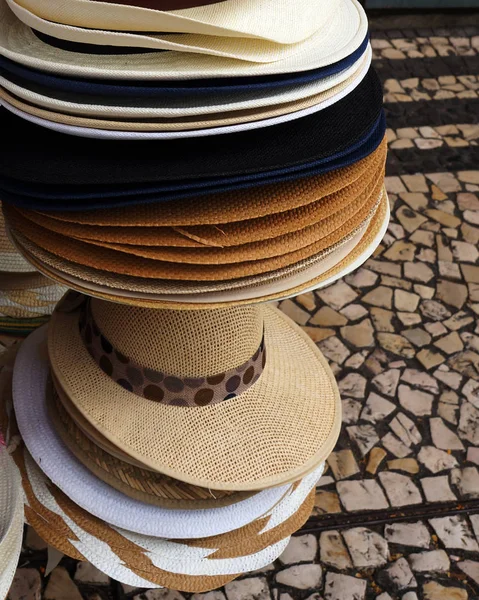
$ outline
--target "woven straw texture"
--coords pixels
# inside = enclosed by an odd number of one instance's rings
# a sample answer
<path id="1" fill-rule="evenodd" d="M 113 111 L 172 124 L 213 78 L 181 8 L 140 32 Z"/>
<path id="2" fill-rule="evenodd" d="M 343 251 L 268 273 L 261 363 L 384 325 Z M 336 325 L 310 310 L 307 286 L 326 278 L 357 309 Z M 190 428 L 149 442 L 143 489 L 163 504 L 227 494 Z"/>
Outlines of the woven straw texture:
<path id="1" fill-rule="evenodd" d="M 32 318 L 49 314 L 53 311 L 55 305 L 65 292 L 65 287 L 50 283 L 48 286 L 39 288 L 25 289 L 13 289 L 5 291 L 0 291 L 0 315 L 17 319 L 20 318 Z"/>
<path id="2" fill-rule="evenodd" d="M 6 232 L 1 202 L 0 200 L 0 272 L 31 272 L 35 270 L 32 267 L 22 256 L 17 250 L 9 238 Z"/>
<path id="3" fill-rule="evenodd" d="M 280 287 L 272 292 L 267 284 L 260 284 L 258 275 L 250 288 L 246 288 L 247 297 L 242 296 L 239 288 L 235 289 L 243 280 L 226 281 L 227 287 L 216 288 L 218 293 L 190 296 L 185 295 L 194 291 L 180 286 L 181 282 L 174 282 L 178 296 L 164 295 L 173 293 L 173 289 L 160 293 L 158 283 L 148 287 L 143 279 L 117 276 L 113 278 L 106 272 L 98 271 L 69 264 L 35 247 L 27 239 L 22 239 L 22 246 L 34 252 L 25 251 L 34 265 L 53 279 L 78 291 L 110 301 L 151 308 L 165 308 L 181 310 L 195 310 L 237 306 L 254 302 L 280 299 L 297 295 L 333 282 L 359 266 L 370 256 L 380 242 L 385 232 L 389 218 L 389 204 L 384 190 L 378 209 L 368 225 L 364 234 L 358 230 L 360 240 L 352 244 L 345 256 L 339 254 L 340 258 L 323 268 L 324 259 L 321 255 L 317 262 L 311 261 L 312 268 L 303 267 L 296 273 L 297 264 L 291 269 L 284 269 L 279 276 Z M 143 290 L 129 293 L 118 289 L 112 289 L 122 280 L 126 290 L 132 289 Z M 60 264 L 60 270 L 45 266 L 46 264 L 53 265 Z M 294 273 L 304 275 L 299 283 Z M 63 275 L 67 270 L 71 274 L 66 280 Z M 225 298 L 229 285 L 232 294 Z M 37 259 L 38 255 L 42 257 L 42 263 Z M 97 284 L 87 283 L 96 280 Z M 145 289 L 148 295 L 143 296 Z M 112 288 L 111 293 L 106 286 Z"/>
<path id="4" fill-rule="evenodd" d="M 249 493 L 245 492 L 232 493 L 206 489 L 184 483 L 154 472 L 136 467 L 109 454 L 103 450 L 86 436 L 69 415 L 58 396 L 49 389 L 50 398 L 47 399 L 50 417 L 57 431 L 65 444 L 80 461 L 97 476 L 128 496 L 147 503 L 168 508 L 193 509 L 208 508 L 215 506 L 227 506 L 248 497 Z"/>
<path id="5" fill-rule="evenodd" d="M 279 44 L 265 40 L 234 37 L 205 36 L 200 34 L 179 34 L 169 33 L 165 35 L 146 33 L 130 33 L 98 28 L 90 29 L 70 26 L 43 19 L 21 6 L 14 0 L 5 0 L 9 7 L 19 20 L 33 29 L 57 39 L 71 41 L 82 44 L 130 48 L 141 48 L 153 50 L 165 50 L 198 54 L 249 61 L 255 63 L 268 63 L 285 60 L 309 48 L 310 43 L 309 39 L 293 44 Z M 318 41 L 318 53 L 324 53 L 324 49 Z M 297 13 L 296 19 L 301 19 L 305 16 Z"/>
<path id="6" fill-rule="evenodd" d="M 350 66 L 334 74 L 307 83 L 285 86 L 279 90 L 257 89 L 227 94 L 223 93 L 221 99 L 214 93 L 203 93 L 200 97 L 194 94 L 172 98 L 164 98 L 160 93 L 157 97 L 139 98 L 130 97 L 126 99 L 120 96 L 108 99 L 102 96 L 93 94 L 89 95 L 65 91 L 58 92 L 50 88 L 37 85 L 30 87 L 28 81 L 17 82 L 9 81 L 7 72 L 0 79 L 0 84 L 11 93 L 3 96 L 6 100 L 19 98 L 31 105 L 46 108 L 50 112 L 88 117 L 96 117 L 100 120 L 123 119 L 153 119 L 170 123 L 181 122 L 190 123 L 201 123 L 202 127 L 210 126 L 210 119 L 221 120 L 237 119 L 261 112 L 265 118 L 263 111 L 286 111 L 281 105 L 294 105 L 313 96 L 319 96 L 337 88 L 347 79 L 350 83 L 365 69 L 371 64 L 372 51 L 368 45 L 364 54 Z M 229 113 L 227 118 L 224 113 Z"/>
<path id="7" fill-rule="evenodd" d="M 101 244 L 103 242 L 120 245 L 133 246 L 139 244 L 143 246 L 204 248 L 209 247 L 224 248 L 277 237 L 300 230 L 319 222 L 353 205 L 371 182 L 376 181 L 383 175 L 384 165 L 381 163 L 361 174 L 358 179 L 335 192 L 310 203 L 293 209 L 247 220 L 228 223 L 174 227 L 160 225 L 140 227 L 101 226 L 85 225 L 60 220 L 34 211 L 17 209 L 21 215 L 46 229 L 86 242 Z M 224 219 L 218 214 L 219 221 Z"/>
<path id="8" fill-rule="evenodd" d="M 355 210 L 351 216 L 345 210 L 334 219 L 330 232 L 323 236 L 320 226 L 313 228 L 315 234 L 306 242 L 307 246 L 301 247 L 303 237 L 301 233 L 283 236 L 274 243 L 266 239 L 263 253 L 253 246 L 249 251 L 244 246 L 239 247 L 242 251 L 235 264 L 221 264 L 220 260 L 216 259 L 217 264 L 181 264 L 148 258 L 132 256 L 123 252 L 104 248 L 98 249 L 89 244 L 75 240 L 69 240 L 63 236 L 43 229 L 24 218 L 12 208 L 8 209 L 7 216 L 14 229 L 19 231 L 36 244 L 52 253 L 83 265 L 127 275 L 155 278 L 192 280 L 218 280 L 233 279 L 270 271 L 284 267 L 310 257 L 335 244 L 353 232 L 367 217 L 376 202 L 382 183 L 381 179 L 376 188 L 376 194 L 371 191 L 366 203 Z M 300 244 L 300 248 L 296 248 L 291 238 L 295 238 Z M 170 257 L 170 261 L 178 260 L 174 257 Z M 226 248 L 221 251 L 226 255 Z"/>
<path id="9" fill-rule="evenodd" d="M 289 44 L 302 41 L 326 25 L 338 4 L 337 0 L 322 1 L 320 9 L 318 3 L 311 0 L 283 0 L 276 2 L 265 0 L 230 0 L 213 5 L 180 10 L 164 11 L 147 9 L 136 7 L 132 1 L 130 6 L 120 6 L 128 2 L 115 3 L 114 9 L 107 3 L 84 0 L 71 0 L 67 3 L 57 0 L 51 0 L 46 4 L 40 0 L 17 0 L 17 3 L 39 16 L 50 21 L 94 29 L 105 29 L 121 31 L 130 31 L 196 33 L 221 36 L 261 38 L 284 44 Z"/>
<path id="10" fill-rule="evenodd" d="M 306 110 L 314 107 L 318 110 L 329 105 L 335 98 L 339 99 L 355 87 L 365 75 L 369 67 L 370 61 L 370 51 L 362 61 L 361 67 L 345 80 L 330 88 L 320 93 L 290 102 L 286 102 L 279 105 L 272 105 L 262 108 L 228 112 L 226 117 L 224 113 L 212 114 L 209 118 L 187 117 L 180 120 L 164 119 L 158 118 L 153 120 L 131 121 L 82 117 L 44 109 L 21 100 L 9 93 L 4 88 L 0 89 L 0 97 L 10 105 L 28 114 L 53 122 L 67 125 L 105 130 L 136 131 L 140 132 L 157 131 L 181 131 L 223 127 L 265 120 Z"/>
<path id="11" fill-rule="evenodd" d="M 118 305 L 110 306 L 99 314 L 101 301 L 93 301 L 95 320 L 105 335 L 119 351 L 146 366 L 178 375 L 197 376 L 224 370 L 226 356 L 230 365 L 239 364 L 258 347 L 258 321 L 264 320 L 264 334 L 268 357 L 261 378 L 242 395 L 220 404 L 188 410 L 154 403 L 124 390 L 101 371 L 84 348 L 78 330 L 78 315 L 56 312 L 49 331 L 49 352 L 53 370 L 62 387 L 86 418 L 108 439 L 141 462 L 170 476 L 199 486 L 231 490 L 253 490 L 280 484 L 311 470 L 327 456 L 336 440 L 340 422 L 339 396 L 334 378 L 322 355 L 310 339 L 285 316 L 271 308 L 247 308 L 193 313 L 152 311 Z M 171 352 L 157 343 L 165 337 L 165 328 L 177 332 Z M 135 335 L 122 336 L 117 324 L 135 322 Z M 120 422 L 114 417 L 120 405 L 124 418 Z M 207 353 L 200 353 L 201 347 L 209 349 Z M 186 329 L 189 335 L 183 338 Z"/>
<path id="12" fill-rule="evenodd" d="M 129 54 L 127 62 L 122 55 L 92 55 L 64 50 L 49 45 L 36 36 L 30 28 L 19 20 L 2 0 L 0 11 L 0 52 L 8 58 L 30 67 L 58 73 L 98 77 L 109 77 L 125 79 L 154 78 L 177 79 L 286 73 L 315 69 L 338 61 L 352 53 L 363 41 L 367 32 L 367 20 L 364 11 L 356 0 L 337 0 L 337 6 L 327 24 L 326 28 L 310 35 L 302 46 L 302 50 L 283 60 L 269 63 L 254 63 L 215 56 L 172 51 L 159 53 Z"/>
<path id="13" fill-rule="evenodd" d="M 320 175 L 277 184 L 272 184 L 179 200 L 173 202 L 137 205 L 129 207 L 88 211 L 74 211 L 49 213 L 49 217 L 64 221 L 96 226 L 138 227 L 159 226 L 183 226 L 228 223 L 256 218 L 289 210 L 309 204 L 342 189 L 360 178 L 366 171 L 377 168 L 385 160 L 386 150 L 386 138 L 375 151 L 365 158 L 352 165 Z"/>
<path id="14" fill-rule="evenodd" d="M 219 568 L 231 573 L 237 559 L 238 571 L 247 569 L 251 561 L 264 565 L 279 555 L 287 542 L 261 550 L 299 528 L 309 515 L 314 499 L 313 487 L 320 473 L 297 485 L 287 498 L 262 519 L 230 534 L 202 541 L 198 540 L 171 545 L 169 542 L 113 528 L 79 508 L 43 475 L 21 444 L 16 443 L 14 457 L 21 472 L 26 499 L 25 509 L 28 520 L 45 540 L 72 557 L 79 559 L 85 558 L 120 581 L 136 585 L 139 577 L 148 577 L 150 581 L 144 582 L 139 585 L 168 585 L 186 591 L 205 591 L 231 579 L 235 576 L 189 576 L 182 573 L 181 566 L 195 560 L 199 569 L 208 574 Z M 16 424 L 9 422 L 6 402 L 11 403 L 3 394 L 0 409 L 0 424 L 9 426 L 10 434 L 17 438 Z M 188 546 L 217 550 L 204 559 L 188 558 Z M 158 564 L 168 562 L 167 555 L 174 559 L 175 567 L 174 572 L 165 571 Z M 240 557 L 240 553 L 256 552 L 260 554 Z M 105 542 L 110 548 L 105 554 Z M 230 557 L 234 560 L 223 560 Z"/>

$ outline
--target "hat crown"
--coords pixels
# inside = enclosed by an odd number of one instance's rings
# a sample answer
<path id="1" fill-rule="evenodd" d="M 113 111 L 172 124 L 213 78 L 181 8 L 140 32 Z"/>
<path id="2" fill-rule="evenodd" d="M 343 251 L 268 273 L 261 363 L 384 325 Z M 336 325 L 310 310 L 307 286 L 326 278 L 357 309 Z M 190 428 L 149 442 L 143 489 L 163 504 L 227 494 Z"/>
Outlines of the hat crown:
<path id="1" fill-rule="evenodd" d="M 263 334 L 263 309 L 257 306 L 238 307 L 200 311 L 158 310 L 115 304 L 97 299 L 91 299 L 91 310 L 95 323 L 114 349 L 143 367 L 182 377 L 205 377 L 226 371 L 243 364 L 254 355 L 260 345 Z"/>

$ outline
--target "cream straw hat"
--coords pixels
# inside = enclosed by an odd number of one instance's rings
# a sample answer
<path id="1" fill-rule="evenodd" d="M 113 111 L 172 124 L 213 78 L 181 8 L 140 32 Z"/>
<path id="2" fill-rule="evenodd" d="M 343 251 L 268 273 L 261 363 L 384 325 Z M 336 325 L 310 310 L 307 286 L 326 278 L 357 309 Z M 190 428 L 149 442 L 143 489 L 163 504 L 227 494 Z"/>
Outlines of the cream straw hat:
<path id="1" fill-rule="evenodd" d="M 192 9 L 164 11 L 114 4 L 88 0 L 69 0 L 67 4 L 61 0 L 49 0 L 47 4 L 42 0 L 17 0 L 17 4 L 48 21 L 93 29 L 103 29 L 132 32 L 158 32 L 202 34 L 208 36 L 226 36 L 244 38 L 256 38 L 284 44 L 293 44 L 303 41 L 327 25 L 339 6 L 338 0 L 309 0 L 230 0 Z"/>
<path id="2" fill-rule="evenodd" d="M 129 79 L 194 79 L 290 73 L 315 69 L 337 62 L 353 53 L 363 42 L 367 33 L 367 17 L 357 0 L 338 0 L 337 8 L 331 18 L 325 31 L 321 30 L 307 39 L 301 51 L 284 60 L 260 64 L 213 56 L 172 51 L 128 54 L 126 61 L 123 55 L 97 55 L 63 50 L 47 43 L 36 36 L 30 28 L 19 20 L 4 1 L 0 5 L 0 54 L 14 61 L 32 68 L 59 74 L 68 74 L 85 77 Z"/>

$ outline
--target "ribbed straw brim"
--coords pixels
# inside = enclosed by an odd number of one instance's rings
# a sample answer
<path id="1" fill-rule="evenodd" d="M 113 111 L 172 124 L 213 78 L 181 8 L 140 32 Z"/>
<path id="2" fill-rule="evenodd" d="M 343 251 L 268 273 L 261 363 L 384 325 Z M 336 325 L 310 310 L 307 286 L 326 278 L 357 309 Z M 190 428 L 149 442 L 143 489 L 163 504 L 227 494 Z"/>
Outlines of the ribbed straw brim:
<path id="1" fill-rule="evenodd" d="M 199 488 L 125 462 L 104 450 L 95 441 L 99 435 L 90 425 L 89 430 L 95 437 L 87 436 L 77 425 L 69 413 L 74 406 L 71 402 L 65 403 L 65 394 L 60 391 L 56 397 L 49 385 L 47 402 L 50 417 L 57 431 L 65 444 L 76 457 L 83 464 L 99 478 L 128 496 L 147 503 L 167 508 L 196 509 L 226 506 L 247 498 L 250 492 L 229 492 Z"/>
<path id="2" fill-rule="evenodd" d="M 95 111 L 90 106 L 84 105 L 75 113 L 72 102 L 70 107 L 67 102 L 63 101 L 42 100 L 35 92 L 21 91 L 15 84 L 4 82 L 7 88 L 18 92 L 18 97 L 7 92 L 5 88 L 0 89 L 0 97 L 10 105 L 19 110 L 28 114 L 51 122 L 78 127 L 115 131 L 158 132 L 197 130 L 220 127 L 226 127 L 289 115 L 315 107 L 320 110 L 322 105 L 328 106 L 335 97 L 339 98 L 355 87 L 366 73 L 370 63 L 371 52 L 368 50 L 359 67 L 355 72 L 343 81 L 326 90 L 316 94 L 290 102 L 268 105 L 262 108 L 223 112 L 214 114 L 208 117 L 202 115 L 180 119 L 160 118 L 147 120 L 145 116 L 141 121 L 115 120 L 113 113 L 109 119 L 82 117 L 82 113 Z M 56 109 L 50 110 L 39 107 L 45 104 L 64 104 Z M 106 106 L 97 108 L 97 112 L 102 113 L 107 117 Z M 143 113 L 148 113 L 148 109 L 138 109 L 138 118 Z M 71 114 L 66 114 L 59 111 L 66 108 Z M 26 97 L 30 102 L 21 101 L 19 97 Z M 115 112 L 122 112 L 117 107 Z"/>
<path id="3" fill-rule="evenodd" d="M 218 214 L 218 224 L 201 224 L 190 226 L 164 226 L 159 223 L 152 226 L 105 226 L 85 225 L 61 220 L 35 211 L 17 209 L 22 216 L 48 230 L 89 243 L 100 244 L 105 243 L 129 246 L 137 245 L 159 247 L 206 248 L 211 247 L 224 248 L 274 238 L 301 230 L 307 235 L 306 228 L 344 210 L 349 209 L 361 200 L 361 196 L 369 184 L 378 180 L 384 171 L 383 161 L 361 174 L 357 180 L 330 194 L 324 196 L 318 191 L 318 199 L 296 208 L 242 221 L 235 221 L 231 223 L 223 222 L 224 216 Z M 272 196 L 269 203 L 274 205 L 276 198 Z"/>
<path id="4" fill-rule="evenodd" d="M 16 249 L 8 237 L 5 227 L 1 201 L 0 202 L 0 272 L 18 272 L 22 273 L 35 271 L 34 269 Z M 0 282 L 0 289 L 2 286 Z"/>
<path id="5" fill-rule="evenodd" d="M 112 277 L 109 273 L 68 263 L 34 246 L 20 234 L 18 236 L 19 246 L 37 268 L 53 279 L 83 293 L 116 302 L 155 308 L 169 308 L 191 310 L 217 308 L 228 306 L 236 306 L 264 300 L 276 300 L 300 294 L 332 282 L 361 265 L 372 253 L 383 237 L 389 220 L 389 206 L 385 191 L 378 210 L 367 225 L 364 235 L 358 230 L 359 239 L 347 247 L 346 256 L 339 247 L 336 251 L 339 258 L 325 262 L 322 254 L 309 264 L 295 265 L 290 269 L 270 273 L 267 277 L 257 276 L 248 280 L 232 280 L 206 288 L 199 286 L 199 281 L 194 288 L 183 282 L 171 282 L 167 288 L 165 282 L 159 283 L 152 280 L 118 276 Z M 271 281 L 275 281 L 276 285 L 272 290 L 270 286 Z M 121 284 L 123 289 L 117 288 Z"/>
<path id="6" fill-rule="evenodd" d="M 103 373 L 92 360 L 81 341 L 78 330 L 78 315 L 55 313 L 49 332 L 49 351 L 52 369 L 65 392 L 87 419 L 108 439 L 145 465 L 177 479 L 203 487 L 232 490 L 256 490 L 298 478 L 325 459 L 337 439 L 340 423 L 340 406 L 336 382 L 324 358 L 311 340 L 284 315 L 275 309 L 261 308 L 264 319 L 264 333 L 268 357 L 262 376 L 255 384 L 234 400 L 192 410 L 184 410 L 151 402 L 124 390 Z M 143 314 L 133 307 L 126 309 L 116 305 L 117 309 L 128 313 L 127 322 L 133 322 Z M 121 408 L 124 419 L 113 423 L 111 416 Z M 152 328 L 156 317 L 151 312 Z M 113 400 L 116 410 L 108 408 Z M 241 342 L 241 333 L 239 329 L 237 342 Z M 193 447 L 202 447 L 199 454 Z M 156 432 L 152 439 L 152 426 Z"/>
<path id="7" fill-rule="evenodd" d="M 95 226 L 129 227 L 188 226 L 229 223 L 257 218 L 290 210 L 307 205 L 342 189 L 360 179 L 367 171 L 377 169 L 379 165 L 385 161 L 387 143 L 385 137 L 380 146 L 368 156 L 353 164 L 321 175 L 281 183 L 256 186 L 248 189 L 241 189 L 198 197 L 177 200 L 165 203 L 140 204 L 124 208 L 102 209 L 91 211 L 74 211 L 45 213 L 50 218 L 73 223 Z"/>
<path id="8" fill-rule="evenodd" d="M 94 29 L 109 29 L 118 31 L 198 33 L 205 35 L 258 38 L 285 44 L 297 43 L 309 37 L 316 31 L 326 25 L 337 5 L 336 1 L 323 2 L 319 11 L 317 3 L 307 0 L 294 1 L 290 0 L 282 0 L 273 6 L 269 2 L 262 0 L 249 1 L 231 0 L 198 7 L 168 11 L 142 8 L 140 3 L 116 3 L 113 11 L 110 3 L 92 2 L 81 0 L 71 0 L 66 4 L 60 0 L 52 0 L 46 5 L 40 0 L 22 0 L 22 5 L 35 14 L 49 21 Z"/>
<path id="9" fill-rule="evenodd" d="M 3 0 L 0 9 L 0 45 L 3 56 L 32 68 L 63 74 L 71 74 L 94 77 L 129 79 L 147 79 L 151 78 L 178 79 L 259 75 L 305 71 L 318 68 L 340 61 L 359 47 L 367 34 L 367 18 L 359 3 L 354 0 L 339 0 L 326 29 L 314 32 L 302 45 L 302 49 L 288 58 L 269 63 L 253 63 L 204 54 L 193 54 L 189 52 L 150 52 L 137 54 L 119 55 L 96 55 L 64 50 L 48 44 L 35 35 L 33 31 L 16 17 Z"/>
<path id="10" fill-rule="evenodd" d="M 39 316 L 47 315 L 51 314 L 56 304 L 66 291 L 65 287 L 53 284 L 45 287 L 26 289 L 13 289 L 4 291 L 0 290 L 0 315 L 16 319 L 23 318 L 29 319 Z"/>
<path id="11" fill-rule="evenodd" d="M 216 281 L 239 278 L 282 268 L 308 258 L 332 246 L 348 236 L 365 221 L 376 203 L 383 184 L 379 179 L 375 192 L 370 194 L 366 203 L 349 216 L 345 210 L 346 221 L 340 213 L 334 221 L 330 232 L 323 236 L 320 226 L 315 228 L 314 235 L 306 241 L 307 246 L 301 247 L 304 242 L 300 232 L 286 236 L 274 243 L 268 240 L 264 244 L 262 253 L 255 247 L 248 251 L 244 247 L 239 247 L 243 252 L 236 256 L 237 262 L 233 264 L 220 263 L 217 258 L 218 264 L 181 264 L 172 257 L 171 262 L 135 256 L 107 248 L 98 248 L 80 241 L 71 239 L 41 228 L 22 217 L 11 208 L 8 212 L 8 218 L 14 232 L 18 230 L 35 244 L 54 254 L 83 265 L 121 274 L 150 278 Z M 291 239 L 293 236 L 300 245 L 296 250 Z M 294 250 L 288 251 L 291 244 Z"/>

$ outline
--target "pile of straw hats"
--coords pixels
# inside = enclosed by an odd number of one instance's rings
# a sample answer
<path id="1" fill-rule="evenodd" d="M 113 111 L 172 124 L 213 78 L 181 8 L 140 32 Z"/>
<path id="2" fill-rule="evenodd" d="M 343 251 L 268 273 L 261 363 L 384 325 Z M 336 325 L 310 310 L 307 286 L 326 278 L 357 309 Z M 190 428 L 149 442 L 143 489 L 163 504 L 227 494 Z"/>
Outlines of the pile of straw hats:
<path id="1" fill-rule="evenodd" d="M 221 586 L 242 572 L 267 566 L 285 549 L 290 536 L 308 519 L 314 502 L 314 488 L 338 436 L 340 425 L 340 400 L 334 377 L 321 353 L 307 335 L 276 308 L 265 305 L 192 312 L 127 307 L 69 292 L 57 307 L 48 328 L 39 328 L 20 346 L 13 368 L 13 412 L 9 393 L 3 393 L 3 413 L 10 416 L 7 439 L 22 437 L 14 446 L 13 456 L 22 476 L 29 523 L 56 548 L 74 557 L 85 557 L 111 576 L 131 585 L 171 587 L 193 593 Z"/>
<path id="2" fill-rule="evenodd" d="M 49 323 L 33 332 L 9 358 L 0 395 L 0 423 L 13 471 L 22 481 L 26 519 L 48 543 L 75 559 L 87 560 L 112 577 L 130 585 L 200 592 L 217 588 L 242 573 L 267 566 L 283 552 L 290 537 L 310 518 L 316 484 L 339 435 L 341 419 L 338 387 L 324 357 L 308 336 L 270 302 L 324 286 L 355 269 L 375 251 L 388 225 L 389 207 L 384 185 L 386 146 L 381 86 L 371 64 L 366 15 L 357 0 L 229 0 L 48 0 L 0 0 L 0 126 L 5 138 L 0 151 L 0 194 L 9 238 L 25 260 L 57 285 L 72 288 L 57 304 Z"/>
<path id="3" fill-rule="evenodd" d="M 59 285 L 37 272 L 33 266 L 24 259 L 7 236 L 3 216 L 0 211 L 0 335 L 16 337 L 23 337 L 47 321 L 55 305 L 65 292 L 66 288 Z"/>

